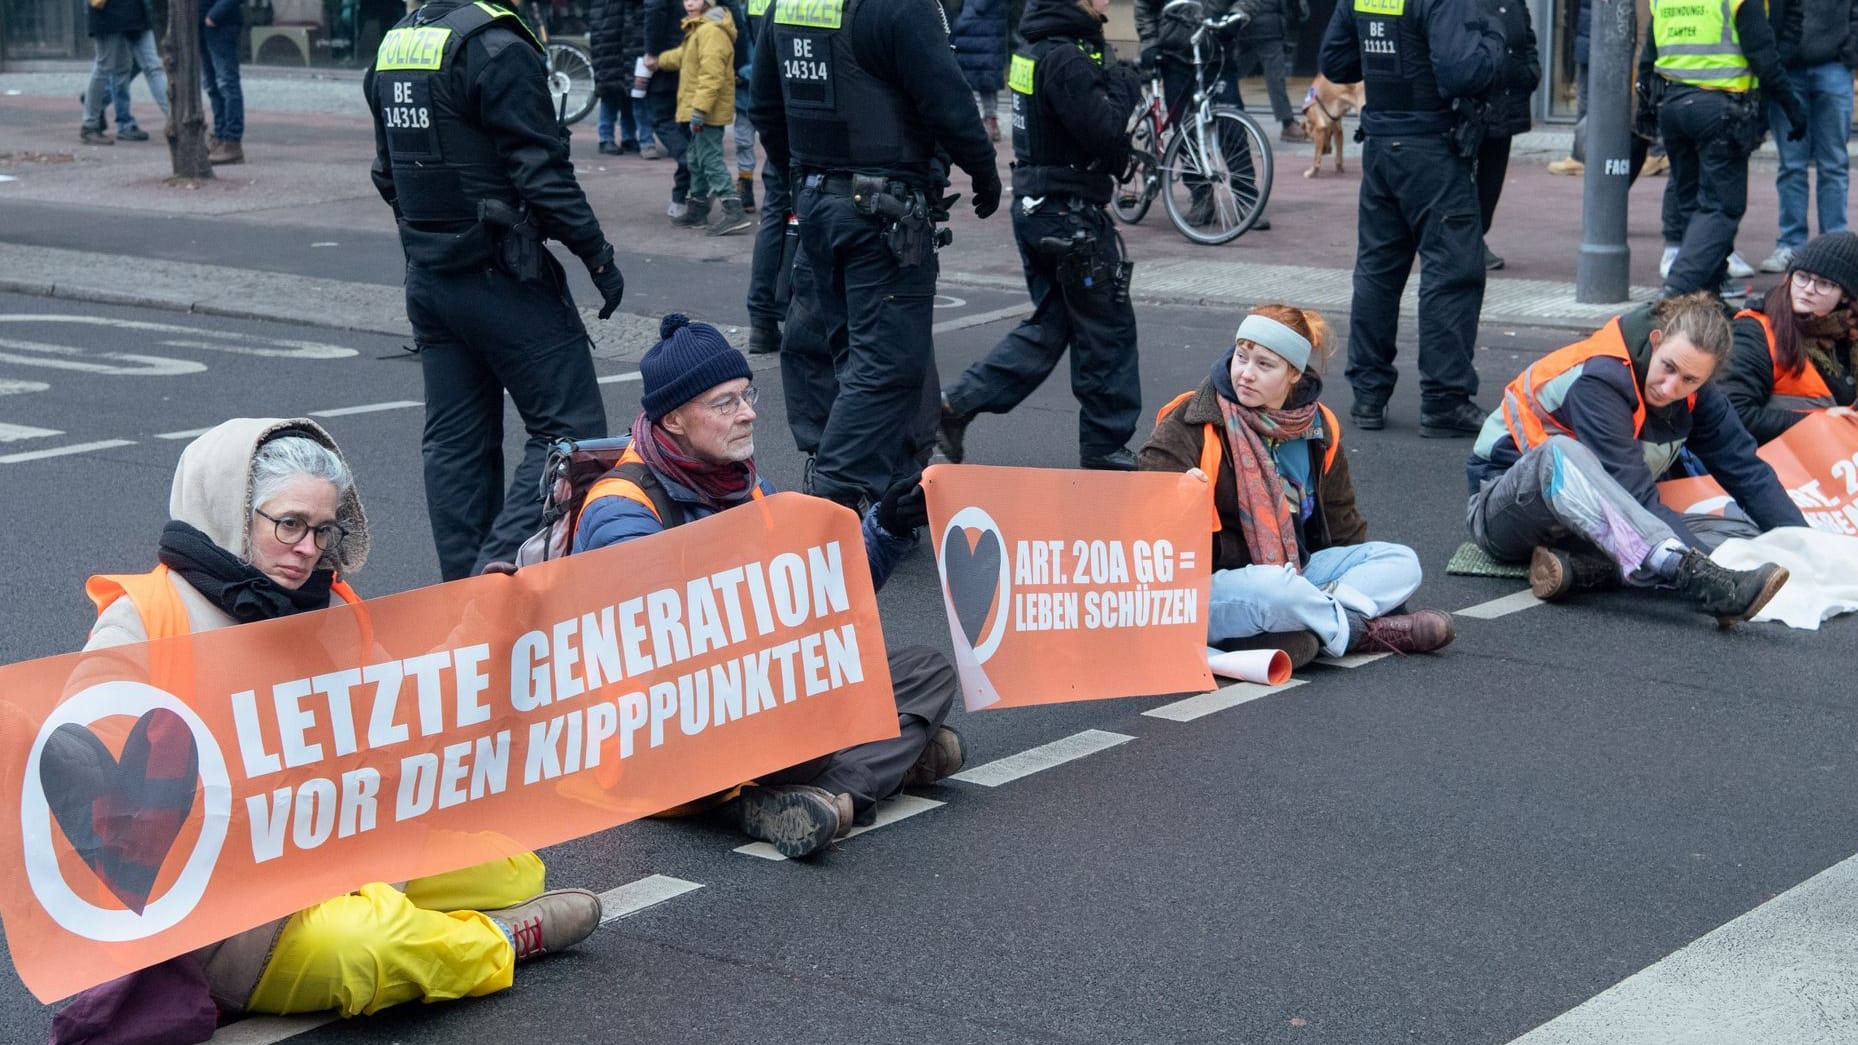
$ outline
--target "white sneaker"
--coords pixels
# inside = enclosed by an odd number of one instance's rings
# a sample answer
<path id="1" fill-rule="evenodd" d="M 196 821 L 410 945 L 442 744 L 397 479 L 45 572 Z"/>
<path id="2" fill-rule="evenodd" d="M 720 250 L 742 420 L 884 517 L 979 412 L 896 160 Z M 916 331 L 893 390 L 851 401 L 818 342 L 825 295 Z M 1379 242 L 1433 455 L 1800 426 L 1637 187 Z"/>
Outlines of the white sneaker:
<path id="1" fill-rule="evenodd" d="M 1665 245 L 1659 268 L 1661 278 L 1668 278 L 1671 269 L 1678 255 L 1680 248 L 1674 245 Z"/>
<path id="2" fill-rule="evenodd" d="M 1729 276 L 1734 279 L 1744 279 L 1755 275 L 1755 269 L 1737 252 L 1732 252 L 1727 259 L 1727 271 Z"/>
<path id="3" fill-rule="evenodd" d="M 1792 264 L 1796 255 L 1795 248 L 1780 246 L 1766 259 L 1759 265 L 1760 271 L 1768 273 L 1781 273 L 1787 271 Z"/>
<path id="4" fill-rule="evenodd" d="M 687 204 L 674 200 L 668 204 L 666 213 L 668 217 L 674 220 L 684 217 L 687 211 Z"/>

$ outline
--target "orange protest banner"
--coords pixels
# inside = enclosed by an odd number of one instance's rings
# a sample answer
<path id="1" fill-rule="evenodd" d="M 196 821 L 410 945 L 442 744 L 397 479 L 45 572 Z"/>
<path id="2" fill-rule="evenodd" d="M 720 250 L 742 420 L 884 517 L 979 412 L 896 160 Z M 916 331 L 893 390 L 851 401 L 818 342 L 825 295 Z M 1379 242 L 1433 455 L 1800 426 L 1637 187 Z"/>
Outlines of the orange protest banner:
<path id="1" fill-rule="evenodd" d="M 956 661 L 968 710 L 1212 689 L 1206 658 L 1206 611 L 1210 581 L 1210 485 L 1199 479 L 1173 473 L 1126 473 L 941 465 L 927 469 L 923 481 Z"/>
<path id="2" fill-rule="evenodd" d="M 1815 412 L 1760 448 L 1759 455 L 1770 465 L 1811 528 L 1849 535 L 1858 535 L 1858 418 Z M 1659 498 L 1668 508 L 1681 513 L 1719 514 L 1731 498 L 1713 478 L 1699 477 L 1665 481 L 1659 484 Z"/>
<path id="3" fill-rule="evenodd" d="M 855 515 L 827 502 L 786 493 L 645 539 L 500 575 L 468 579 L 349 606 L 145 644 L 0 668 L 0 803 L 20 812 L 19 829 L 0 832 L 0 914 L 18 974 L 37 997 L 50 1001 L 372 883 L 438 874 L 593 833 L 847 746 L 898 735 L 886 656 L 859 524 Z"/>

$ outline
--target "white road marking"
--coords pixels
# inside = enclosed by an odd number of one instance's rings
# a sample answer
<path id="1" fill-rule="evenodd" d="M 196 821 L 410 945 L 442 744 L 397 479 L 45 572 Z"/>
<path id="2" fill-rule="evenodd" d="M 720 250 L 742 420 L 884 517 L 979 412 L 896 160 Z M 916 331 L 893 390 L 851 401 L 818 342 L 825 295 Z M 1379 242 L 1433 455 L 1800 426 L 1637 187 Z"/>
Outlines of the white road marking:
<path id="1" fill-rule="evenodd" d="M 1179 722 L 1187 722 L 1304 684 L 1304 680 L 1294 678 L 1280 685 L 1271 686 L 1240 682 L 1210 692 L 1197 695 L 1143 712 L 1144 716 Z"/>
<path id="2" fill-rule="evenodd" d="M 90 355 L 75 347 L 12 339 L 0 339 L 0 347 L 20 352 L 40 353 L 32 356 L 0 353 L 0 361 L 28 366 L 114 375 L 171 376 L 204 372 L 206 365 L 192 361 L 134 354 L 109 352 L 95 353 L 93 358 L 115 360 L 116 364 L 83 361 L 70 357 Z"/>
<path id="3" fill-rule="evenodd" d="M 345 407 L 309 412 L 311 417 L 339 417 L 424 406 L 423 401 L 390 401 L 386 402 Z"/>
<path id="4" fill-rule="evenodd" d="M 0 422 L 0 443 L 62 435 L 62 431 L 8 423 Z"/>
<path id="5" fill-rule="evenodd" d="M 338 1017 L 332 1013 L 315 1014 L 283 1017 L 277 1016 L 256 1016 L 243 1019 L 220 1028 L 209 1041 L 213 1045 L 269 1045 L 316 1029 L 336 1021 Z"/>
<path id="6" fill-rule="evenodd" d="M 206 433 L 212 429 L 209 427 L 173 432 L 156 434 L 156 438 L 166 440 L 190 440 Z"/>
<path id="7" fill-rule="evenodd" d="M 155 334 L 180 335 L 185 338 L 159 339 L 159 344 L 254 356 L 310 359 L 328 359 L 347 358 L 358 355 L 358 350 L 320 342 L 268 337 L 164 323 L 116 319 L 87 315 L 65 314 L 0 314 L 0 323 L 46 324 L 53 323 L 101 326 L 114 330 L 132 330 Z"/>
<path id="8" fill-rule="evenodd" d="M 631 372 L 604 376 L 597 378 L 597 384 L 611 384 L 642 380 L 642 372 Z"/>
<path id="9" fill-rule="evenodd" d="M 6 395 L 42 392 L 48 390 L 50 385 L 40 382 L 9 379 L 0 379 L 0 395 Z"/>
<path id="10" fill-rule="evenodd" d="M 1457 615 L 1476 619 L 1491 620 L 1542 604 L 1542 600 L 1535 597 L 1531 591 L 1526 589 L 1516 593 L 1455 611 Z"/>
<path id="11" fill-rule="evenodd" d="M 116 439 L 76 444 L 55 448 L 0 455 L 0 464 L 9 464 L 83 453 L 120 447 L 134 444 L 134 440 L 126 440 Z"/>
<path id="12" fill-rule="evenodd" d="M 1386 651 L 1377 653 L 1369 653 L 1349 654 L 1338 657 L 1321 656 L 1314 662 L 1328 666 L 1347 669 L 1354 669 L 1390 656 Z"/>
<path id="13" fill-rule="evenodd" d="M 1131 736 L 1092 729 L 969 769 L 948 778 L 989 787 L 995 787 L 1016 780 L 1133 740 Z"/>
<path id="14" fill-rule="evenodd" d="M 599 894 L 602 905 L 601 925 L 624 917 L 700 888 L 702 884 L 660 874 L 655 874 Z"/>
<path id="15" fill-rule="evenodd" d="M 843 841 L 944 805 L 944 802 L 901 793 L 894 798 L 877 803 L 875 822 L 868 826 L 854 827 L 838 841 Z M 755 842 L 733 848 L 733 852 L 778 862 L 788 859 L 766 842 Z"/>
<path id="16" fill-rule="evenodd" d="M 1851 857 L 1764 903 L 1562 1015 L 1515 1039 L 1510 1045 L 1706 1045 L 1761 1042 L 1794 1045 L 1844 1045 L 1858 1036 L 1858 935 L 1858 857 Z"/>
<path id="17" fill-rule="evenodd" d="M 949 319 L 933 324 L 932 333 L 941 334 L 993 323 L 1003 319 L 1020 318 L 1030 314 L 1030 309 L 1025 303 L 966 316 Z"/>

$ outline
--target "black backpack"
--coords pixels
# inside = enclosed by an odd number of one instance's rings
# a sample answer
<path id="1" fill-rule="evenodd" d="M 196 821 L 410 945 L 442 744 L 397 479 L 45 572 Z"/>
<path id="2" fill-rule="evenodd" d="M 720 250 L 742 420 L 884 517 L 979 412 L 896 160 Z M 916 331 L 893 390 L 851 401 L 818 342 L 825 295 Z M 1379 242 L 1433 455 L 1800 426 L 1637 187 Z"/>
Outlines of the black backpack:
<path id="1" fill-rule="evenodd" d="M 618 464 L 630 441 L 628 436 L 581 440 L 559 440 L 550 447 L 540 482 L 540 491 L 544 512 L 544 526 L 521 545 L 509 569 L 498 569 L 506 564 L 492 564 L 485 572 L 512 572 L 517 568 L 567 556 L 572 551 L 576 525 L 588 492 L 592 486 Z"/>

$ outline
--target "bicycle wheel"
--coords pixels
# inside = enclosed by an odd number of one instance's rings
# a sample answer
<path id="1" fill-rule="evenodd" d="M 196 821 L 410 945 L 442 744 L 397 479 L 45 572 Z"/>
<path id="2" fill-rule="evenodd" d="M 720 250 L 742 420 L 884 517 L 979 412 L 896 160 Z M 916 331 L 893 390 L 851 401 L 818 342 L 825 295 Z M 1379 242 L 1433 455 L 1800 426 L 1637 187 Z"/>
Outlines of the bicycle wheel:
<path id="1" fill-rule="evenodd" d="M 1157 193 L 1157 150 L 1155 146 L 1153 123 L 1144 111 L 1130 136 L 1131 156 L 1123 175 L 1114 186 L 1111 207 L 1112 214 L 1121 222 L 1132 225 L 1140 222 L 1149 209 Z"/>
<path id="2" fill-rule="evenodd" d="M 575 44 L 563 42 L 550 42 L 547 46 L 549 89 L 562 125 L 574 124 L 591 112 L 597 100 L 591 55 L 585 49 Z"/>
<path id="3" fill-rule="evenodd" d="M 1196 243 L 1215 245 L 1230 242 L 1252 227 L 1264 209 L 1273 181 L 1273 154 L 1262 128 L 1248 115 L 1231 107 L 1213 108 L 1203 123 L 1196 119 L 1176 132 L 1160 164 L 1161 191 L 1169 217 L 1186 237 Z"/>

